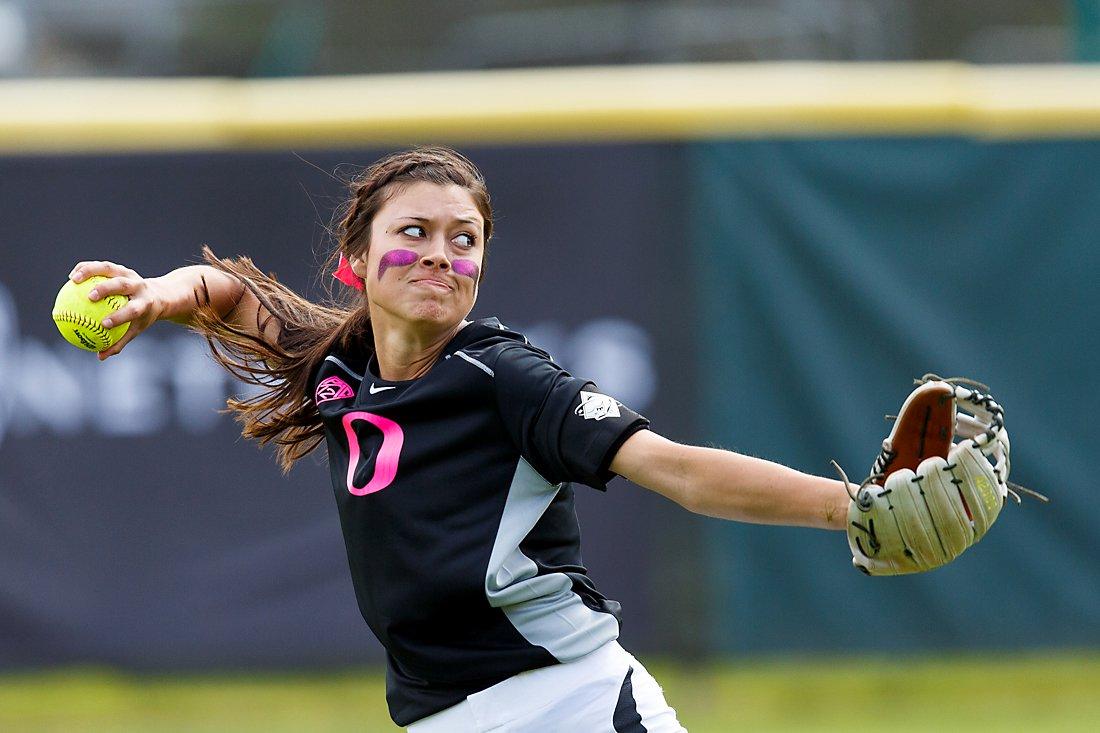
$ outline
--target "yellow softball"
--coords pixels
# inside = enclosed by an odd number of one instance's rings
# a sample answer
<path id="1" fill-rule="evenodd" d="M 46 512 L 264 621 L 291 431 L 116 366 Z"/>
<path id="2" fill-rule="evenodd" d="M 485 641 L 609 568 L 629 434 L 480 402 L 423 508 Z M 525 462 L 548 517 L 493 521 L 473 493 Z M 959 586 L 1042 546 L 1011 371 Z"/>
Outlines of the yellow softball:
<path id="1" fill-rule="evenodd" d="M 126 322 L 108 329 L 104 328 L 101 323 L 102 319 L 128 303 L 128 297 L 117 294 L 108 296 L 96 301 L 89 300 L 88 295 L 95 285 L 108 279 L 101 276 L 93 276 L 79 283 L 67 280 L 58 293 L 52 312 L 53 320 L 63 337 L 74 346 L 89 351 L 100 352 L 115 344 L 126 332 L 130 324 Z"/>

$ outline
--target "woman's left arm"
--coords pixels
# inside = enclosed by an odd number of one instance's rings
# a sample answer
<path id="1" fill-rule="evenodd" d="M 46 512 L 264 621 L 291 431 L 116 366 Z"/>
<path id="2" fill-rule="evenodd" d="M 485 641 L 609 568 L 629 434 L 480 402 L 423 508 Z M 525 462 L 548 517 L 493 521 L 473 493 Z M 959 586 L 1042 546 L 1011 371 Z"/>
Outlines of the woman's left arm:
<path id="1" fill-rule="evenodd" d="M 610 465 L 611 471 L 635 483 L 665 496 L 693 512 L 710 516 L 753 523 L 787 525 L 844 530 L 850 498 L 842 482 L 806 474 L 772 462 L 723 450 L 678 444 L 648 430 L 640 430 L 628 438 L 618 450 Z"/>

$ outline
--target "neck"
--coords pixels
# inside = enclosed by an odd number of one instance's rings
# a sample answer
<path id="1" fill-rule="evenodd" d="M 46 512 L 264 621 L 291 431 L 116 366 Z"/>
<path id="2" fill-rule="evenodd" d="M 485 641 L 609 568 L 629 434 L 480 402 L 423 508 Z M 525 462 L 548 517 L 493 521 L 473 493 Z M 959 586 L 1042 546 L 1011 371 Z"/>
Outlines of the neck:
<path id="1" fill-rule="evenodd" d="M 460 329 L 468 323 L 465 319 L 454 325 L 443 328 L 424 329 L 405 322 L 393 322 L 382 313 L 378 319 L 372 313 L 372 323 L 379 376 L 387 381 L 404 381 L 418 378 L 427 373 L 440 357 L 446 346 Z"/>

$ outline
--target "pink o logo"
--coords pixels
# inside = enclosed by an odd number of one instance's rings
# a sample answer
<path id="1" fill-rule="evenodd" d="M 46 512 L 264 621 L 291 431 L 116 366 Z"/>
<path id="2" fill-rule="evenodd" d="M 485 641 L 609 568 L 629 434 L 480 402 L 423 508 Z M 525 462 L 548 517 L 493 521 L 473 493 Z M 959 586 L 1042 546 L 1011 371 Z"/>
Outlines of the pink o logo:
<path id="1" fill-rule="evenodd" d="M 354 496 L 364 496 L 382 490 L 391 484 L 396 476 L 399 458 L 403 443 L 403 431 L 397 423 L 387 418 L 365 411 L 357 411 L 345 414 L 342 419 L 349 446 L 349 461 L 347 477 L 347 490 Z M 381 431 L 383 436 L 383 443 L 377 454 L 374 472 L 369 482 L 361 487 L 354 486 L 354 474 L 359 462 L 360 454 L 359 442 L 354 432 L 353 423 L 359 419 L 370 423 Z"/>

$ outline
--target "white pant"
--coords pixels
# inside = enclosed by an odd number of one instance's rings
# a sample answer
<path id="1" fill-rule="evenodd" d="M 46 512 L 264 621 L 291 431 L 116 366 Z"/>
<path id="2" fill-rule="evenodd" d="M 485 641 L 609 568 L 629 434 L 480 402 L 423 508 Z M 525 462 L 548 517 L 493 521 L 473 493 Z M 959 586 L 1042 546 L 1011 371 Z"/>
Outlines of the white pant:
<path id="1" fill-rule="evenodd" d="M 685 733 L 655 680 L 638 661 L 613 641 L 580 659 L 521 673 L 468 697 L 462 702 L 414 723 L 408 729 L 409 733 L 559 733 Z"/>

